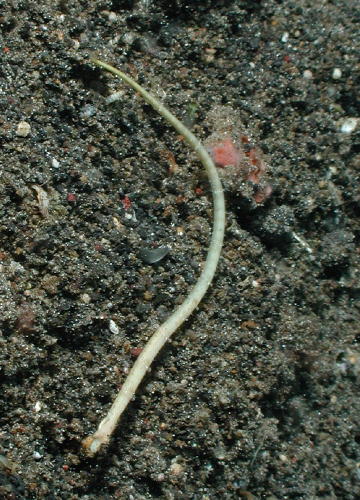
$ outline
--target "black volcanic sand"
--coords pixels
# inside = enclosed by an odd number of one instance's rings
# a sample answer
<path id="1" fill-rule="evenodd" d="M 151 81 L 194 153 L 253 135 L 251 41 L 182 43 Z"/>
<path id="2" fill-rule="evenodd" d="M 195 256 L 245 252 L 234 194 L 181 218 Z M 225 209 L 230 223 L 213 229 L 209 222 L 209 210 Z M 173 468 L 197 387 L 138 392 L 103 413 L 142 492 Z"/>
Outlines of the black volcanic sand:
<path id="1" fill-rule="evenodd" d="M 360 7 L 357 0 L 243 1 L 128 0 L 84 2 L 10 0 L 0 3 L 0 21 L 2 32 L 0 76 L 1 189 L 1 316 L 0 497 L 6 499 L 267 499 L 356 499 L 360 493 L 359 315 L 359 167 L 360 161 L 359 44 Z M 227 234 L 217 275 L 202 304 L 161 353 L 122 420 L 109 446 L 92 460 L 80 453 L 80 441 L 97 427 L 140 350 L 154 330 L 184 298 L 198 277 L 205 256 L 211 227 L 211 194 L 198 160 L 179 136 L 149 106 L 119 81 L 88 63 L 94 55 L 125 70 L 164 102 L 204 142 L 228 123 L 230 133 L 247 135 L 267 163 L 266 181 L 273 192 L 263 203 L 254 203 L 254 188 L 237 169 L 222 169 L 227 201 Z M 148 263 L 149 250 L 169 246 L 169 253 L 156 263 Z"/>

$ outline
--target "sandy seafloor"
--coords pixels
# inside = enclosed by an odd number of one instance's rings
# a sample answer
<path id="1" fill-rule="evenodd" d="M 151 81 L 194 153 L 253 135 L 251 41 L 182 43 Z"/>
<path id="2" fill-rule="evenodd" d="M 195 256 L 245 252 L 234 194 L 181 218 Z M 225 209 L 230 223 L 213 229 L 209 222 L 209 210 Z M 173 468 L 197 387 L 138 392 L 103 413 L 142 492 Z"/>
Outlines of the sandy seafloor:
<path id="1" fill-rule="evenodd" d="M 355 499 L 360 497 L 359 310 L 359 170 L 360 146 L 359 57 L 360 6 L 357 0 L 249 1 L 38 1 L 0 1 L 1 48 L 0 87 L 1 234 L 0 499 L 27 499 L 267 499 Z M 211 194 L 199 162 L 183 141 L 148 105 L 114 78 L 87 64 L 94 55 L 128 72 L 164 102 L 203 141 L 226 125 L 234 136 L 246 135 L 267 160 L 266 182 L 273 191 L 262 203 L 254 203 L 253 187 L 237 169 L 221 169 L 227 200 L 227 228 L 219 270 L 206 298 L 157 359 L 108 447 L 93 459 L 81 455 L 80 441 L 97 427 L 142 346 L 156 328 L 184 298 L 198 276 L 206 254 L 212 215 Z M 170 253 L 157 263 L 147 263 L 143 252 L 166 245 Z"/>

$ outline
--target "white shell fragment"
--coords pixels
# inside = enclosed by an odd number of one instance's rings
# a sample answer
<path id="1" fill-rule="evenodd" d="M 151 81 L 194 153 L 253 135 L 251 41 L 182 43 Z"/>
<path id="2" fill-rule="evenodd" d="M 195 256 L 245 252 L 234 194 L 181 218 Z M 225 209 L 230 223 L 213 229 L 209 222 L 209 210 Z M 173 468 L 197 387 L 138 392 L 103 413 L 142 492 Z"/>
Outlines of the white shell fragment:
<path id="1" fill-rule="evenodd" d="M 116 335 L 119 333 L 119 329 L 116 323 L 111 319 L 110 318 L 109 324 L 109 328 L 110 332 Z"/>
<path id="2" fill-rule="evenodd" d="M 25 121 L 20 121 L 17 126 L 16 133 L 17 136 L 20 137 L 26 137 L 30 134 L 31 130 L 31 127 L 29 123 Z"/>

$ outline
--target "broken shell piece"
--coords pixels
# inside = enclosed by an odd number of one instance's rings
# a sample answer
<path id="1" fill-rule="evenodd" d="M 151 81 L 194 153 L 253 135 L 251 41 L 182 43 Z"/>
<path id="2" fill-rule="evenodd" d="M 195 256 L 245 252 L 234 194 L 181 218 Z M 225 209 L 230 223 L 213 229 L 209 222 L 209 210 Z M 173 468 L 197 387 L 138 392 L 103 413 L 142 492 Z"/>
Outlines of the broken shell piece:
<path id="1" fill-rule="evenodd" d="M 139 251 L 139 256 L 145 264 L 153 264 L 158 262 L 161 260 L 169 253 L 170 249 L 169 247 L 159 247 L 154 249 L 152 248 L 144 248 Z"/>
<path id="2" fill-rule="evenodd" d="M 36 191 L 37 195 L 38 204 L 40 213 L 41 213 L 42 217 L 47 218 L 49 215 L 49 209 L 48 211 L 49 205 L 49 201 L 47 192 L 44 189 L 37 185 L 32 185 L 33 189 Z"/>

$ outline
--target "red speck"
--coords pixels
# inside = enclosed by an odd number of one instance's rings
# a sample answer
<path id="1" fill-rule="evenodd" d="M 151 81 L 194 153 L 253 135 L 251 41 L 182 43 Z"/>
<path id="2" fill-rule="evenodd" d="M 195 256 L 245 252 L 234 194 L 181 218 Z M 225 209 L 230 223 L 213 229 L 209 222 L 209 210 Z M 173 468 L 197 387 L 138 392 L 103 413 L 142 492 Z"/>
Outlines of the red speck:
<path id="1" fill-rule="evenodd" d="M 95 250 L 99 252 L 102 252 L 104 249 L 103 245 L 99 243 L 98 243 L 94 245 Z"/>
<path id="2" fill-rule="evenodd" d="M 287 63 L 291 62 L 291 57 L 289 55 L 285 55 L 283 58 L 283 61 Z"/>
<path id="3" fill-rule="evenodd" d="M 247 155 L 252 166 L 253 166 L 257 168 L 251 170 L 248 174 L 247 176 L 247 180 L 252 182 L 255 184 L 259 184 L 260 182 L 261 177 L 262 177 L 266 170 L 266 166 L 264 162 L 255 148 L 251 148 Z"/>
<path id="4" fill-rule="evenodd" d="M 142 348 L 138 347 L 136 348 L 132 348 L 130 351 L 131 356 L 136 357 L 138 357 L 143 350 Z"/>
<path id="5" fill-rule="evenodd" d="M 240 162 L 241 158 L 241 154 L 235 146 L 233 142 L 230 138 L 227 138 L 222 141 L 208 148 L 210 154 L 214 162 L 218 167 L 233 166 L 238 166 Z"/>
<path id="6" fill-rule="evenodd" d="M 186 200 L 185 196 L 181 195 L 180 195 L 178 196 L 177 196 L 176 200 L 176 204 L 182 204 L 186 202 Z"/>
<path id="7" fill-rule="evenodd" d="M 69 469 L 69 465 L 65 465 L 67 464 L 63 465 L 62 467 L 64 471 L 68 471 Z"/>
<path id="8" fill-rule="evenodd" d="M 6 46 L 4 47 L 3 48 L 3 52 L 5 53 L 9 53 L 10 52 L 10 48 Z"/>
<path id="9" fill-rule="evenodd" d="M 162 150 L 160 153 L 168 163 L 169 165 L 169 172 L 170 174 L 174 174 L 179 168 L 176 161 L 174 154 L 170 151 L 166 150 Z"/>
<path id="10" fill-rule="evenodd" d="M 77 199 L 75 194 L 73 193 L 68 193 L 66 197 L 66 200 L 71 203 L 75 203 Z"/>
<path id="11" fill-rule="evenodd" d="M 254 196 L 254 201 L 259 204 L 266 200 L 272 193 L 272 188 L 268 183 L 264 188 L 257 191 Z"/>
<path id="12" fill-rule="evenodd" d="M 203 189 L 200 187 L 196 187 L 195 190 L 195 194 L 199 196 L 203 195 Z"/>
<path id="13" fill-rule="evenodd" d="M 16 427 L 12 429 L 11 433 L 13 434 L 18 433 L 23 433 L 27 432 L 26 426 L 25 428 L 23 425 L 19 425 L 17 426 Z"/>
<path id="14" fill-rule="evenodd" d="M 249 152 L 249 158 L 252 164 L 252 165 L 257 166 L 259 161 L 259 160 L 256 154 L 256 150 L 255 149 L 251 149 Z"/>
<path id="15" fill-rule="evenodd" d="M 121 201 L 122 204 L 125 211 L 129 210 L 131 208 L 131 204 L 132 204 L 130 199 L 126 194 L 125 196 Z"/>
<path id="16" fill-rule="evenodd" d="M 240 137 L 240 141 L 244 144 L 248 144 L 250 141 L 248 136 L 243 135 L 241 136 Z"/>

